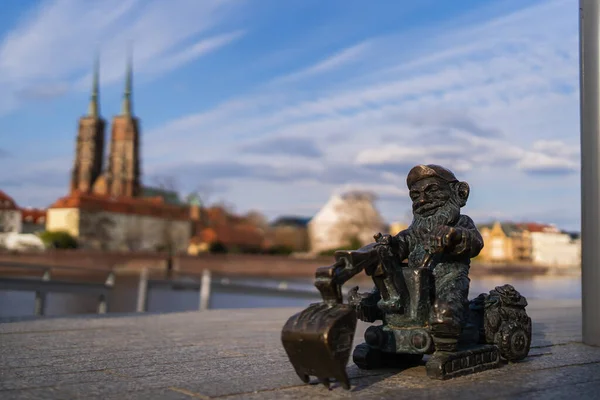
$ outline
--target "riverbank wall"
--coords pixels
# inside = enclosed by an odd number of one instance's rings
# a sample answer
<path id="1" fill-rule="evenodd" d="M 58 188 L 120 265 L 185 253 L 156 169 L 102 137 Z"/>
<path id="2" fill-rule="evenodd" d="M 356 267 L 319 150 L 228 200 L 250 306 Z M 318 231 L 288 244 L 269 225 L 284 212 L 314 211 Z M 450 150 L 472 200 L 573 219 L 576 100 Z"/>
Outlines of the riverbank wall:
<path id="1" fill-rule="evenodd" d="M 333 261 L 333 257 L 301 257 L 270 255 L 230 254 L 204 254 L 197 256 L 177 255 L 169 259 L 168 254 L 153 252 L 105 252 L 86 250 L 56 250 L 52 251 L 25 253 L 0 253 L 0 273 L 5 272 L 12 265 L 32 265 L 52 267 L 65 267 L 84 270 L 105 271 L 136 272 L 145 268 L 158 272 L 170 272 L 184 274 L 201 274 L 203 270 L 207 269 L 220 275 L 284 278 L 304 278 L 313 277 L 317 267 L 330 265 Z M 576 275 L 580 273 L 580 266 L 556 268 L 530 264 L 486 264 L 473 262 L 470 273 L 472 276 L 487 275 Z"/>

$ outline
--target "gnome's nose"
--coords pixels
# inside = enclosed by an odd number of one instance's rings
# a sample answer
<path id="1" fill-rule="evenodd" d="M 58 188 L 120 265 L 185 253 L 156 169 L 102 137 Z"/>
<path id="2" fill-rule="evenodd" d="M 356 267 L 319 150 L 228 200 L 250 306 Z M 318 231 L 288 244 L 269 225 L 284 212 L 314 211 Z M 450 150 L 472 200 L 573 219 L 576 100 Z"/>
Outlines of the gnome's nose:
<path id="1" fill-rule="evenodd" d="M 421 195 L 417 201 L 415 202 L 414 203 L 414 209 L 418 209 L 425 205 L 427 205 L 429 202 Z"/>

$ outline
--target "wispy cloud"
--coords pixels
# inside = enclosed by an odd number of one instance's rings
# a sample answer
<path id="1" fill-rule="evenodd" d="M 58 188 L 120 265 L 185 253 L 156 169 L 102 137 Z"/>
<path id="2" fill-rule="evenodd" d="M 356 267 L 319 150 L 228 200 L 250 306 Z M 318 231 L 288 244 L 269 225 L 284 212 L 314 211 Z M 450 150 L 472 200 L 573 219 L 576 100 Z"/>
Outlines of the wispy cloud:
<path id="1" fill-rule="evenodd" d="M 543 174 L 558 175 L 571 174 L 577 172 L 580 166 L 580 161 L 563 157 L 550 155 L 539 152 L 528 152 L 518 163 L 519 168 L 526 172 L 534 174 Z"/>
<path id="2" fill-rule="evenodd" d="M 217 159 L 232 151 L 234 142 L 246 138 L 268 141 L 283 137 L 300 137 L 315 141 L 323 151 L 322 164 L 352 165 L 355 173 L 366 169 L 397 177 L 397 184 L 412 165 L 422 162 L 434 162 L 448 165 L 458 173 L 466 173 L 478 182 L 492 181 L 510 171 L 510 176 L 525 184 L 541 172 L 557 174 L 576 172 L 578 163 L 577 136 L 571 135 L 577 128 L 577 11 L 570 1 L 556 0 L 453 31 L 431 31 L 431 36 L 393 44 L 393 36 L 370 39 L 365 43 L 331 55 L 324 60 L 255 91 L 246 97 L 239 97 L 214 108 L 170 123 L 173 145 L 181 149 L 181 142 L 194 149 L 191 132 L 218 132 L 220 143 L 207 157 Z M 322 73 L 328 71 L 343 74 L 347 83 L 342 83 L 340 77 L 332 85 Z M 148 150 L 168 152 L 164 145 L 155 145 L 150 132 Z M 248 154 L 238 153 L 237 163 L 256 162 Z M 386 65 L 381 65 L 372 49 L 386 55 Z M 364 69 L 342 68 L 360 61 Z M 361 74 L 371 63 L 373 67 L 367 76 Z M 421 48 L 420 53 L 410 53 L 409 48 Z M 505 212 L 507 206 L 499 205 L 499 212 Z M 361 181 L 363 185 L 374 184 L 367 179 Z M 158 127 L 155 132 L 165 131 L 165 127 Z M 180 158 L 188 157 L 183 149 Z"/>
<path id="3" fill-rule="evenodd" d="M 334 189 L 333 193 L 342 194 L 353 191 L 364 191 L 374 193 L 377 199 L 387 201 L 392 201 L 396 202 L 401 201 L 407 201 L 408 190 L 406 188 L 387 183 L 381 184 L 357 183 L 359 184 L 352 183 L 348 183 L 339 186 Z"/>
<path id="4" fill-rule="evenodd" d="M 174 69 L 203 55 L 207 54 L 224 46 L 242 37 L 245 32 L 240 30 L 229 33 L 214 36 L 208 39 L 201 40 L 176 53 L 167 55 L 162 62 L 148 68 L 153 73 L 160 73 Z"/>
<path id="5" fill-rule="evenodd" d="M 56 83 L 42 84 L 35 86 L 31 86 L 21 90 L 15 93 L 17 99 L 25 101 L 32 100 L 38 100 L 51 99 L 62 95 L 68 91 L 70 86 L 69 83 Z"/>
<path id="6" fill-rule="evenodd" d="M 285 155 L 312 158 L 320 158 L 323 154 L 316 144 L 315 141 L 309 138 L 280 137 L 278 138 L 271 138 L 264 140 L 255 141 L 241 146 L 243 152 L 266 155 Z"/>
<path id="7" fill-rule="evenodd" d="M 344 49 L 309 67 L 299 71 L 274 79 L 270 84 L 281 84 L 294 82 L 311 76 L 328 72 L 333 71 L 339 68 L 362 58 L 370 46 L 370 42 L 363 42 L 345 49 Z"/>
<path id="8" fill-rule="evenodd" d="M 148 174 L 162 172 L 180 176 L 184 185 L 220 183 L 230 188 L 225 195 L 233 201 L 248 204 L 262 204 L 263 209 L 301 209 L 306 204 L 322 204 L 333 191 L 359 187 L 375 189 L 385 201 L 381 210 L 391 219 L 405 214 L 395 206 L 405 193 L 405 175 L 412 165 L 426 161 L 448 165 L 463 179 L 473 182 L 473 199 L 468 206 L 482 215 L 514 215 L 532 210 L 554 210 L 558 207 L 551 194 L 560 186 L 572 205 L 578 201 L 573 177 L 579 166 L 578 129 L 577 8 L 573 0 L 550 0 L 511 13 L 489 17 L 471 15 L 468 23 L 455 23 L 452 29 L 443 24 L 423 26 L 419 34 L 402 30 L 382 36 L 353 37 L 344 44 L 328 45 L 330 54 L 315 54 L 276 74 L 266 74 L 243 91 L 233 90 L 230 99 L 149 127 L 144 133 L 143 150 Z M 227 16 L 241 7 L 235 2 L 181 0 L 177 8 L 160 1 L 101 2 L 93 12 L 79 2 L 60 0 L 22 22 L 0 46 L 0 72 L 6 70 L 0 88 L 8 87 L 9 96 L 0 95 L 0 107 L 15 106 L 17 89 L 44 83 L 69 82 L 87 88 L 89 80 L 86 73 L 91 62 L 90 43 L 102 43 L 102 77 L 105 84 L 122 78 L 126 42 L 135 36 L 135 69 L 148 78 L 166 72 L 235 41 L 254 37 L 227 23 Z M 68 19 L 85 20 L 95 23 L 77 23 L 66 32 L 60 29 Z M 39 38 L 39 32 L 53 32 L 49 38 Z M 20 86 L 7 86 L 11 76 Z M 56 56 L 46 51 L 44 45 L 55 50 Z M 308 53 L 294 50 L 288 56 Z"/>
<path id="9" fill-rule="evenodd" d="M 99 50 L 101 54 L 102 84 L 109 84 L 122 78 L 127 48 L 132 44 L 136 72 L 142 77 L 165 73 L 242 37 L 243 31 L 221 26 L 232 12 L 239 10 L 241 1 L 227 0 L 179 0 L 174 4 L 157 0 L 109 0 L 91 3 L 80 0 L 54 0 L 46 2 L 41 2 L 39 8 L 34 9 L 5 36 L 0 44 L 0 113 L 14 109 L 24 98 L 18 94 L 48 92 L 45 88 L 69 82 L 76 88 L 89 87 L 89 72 L 95 52 Z"/>

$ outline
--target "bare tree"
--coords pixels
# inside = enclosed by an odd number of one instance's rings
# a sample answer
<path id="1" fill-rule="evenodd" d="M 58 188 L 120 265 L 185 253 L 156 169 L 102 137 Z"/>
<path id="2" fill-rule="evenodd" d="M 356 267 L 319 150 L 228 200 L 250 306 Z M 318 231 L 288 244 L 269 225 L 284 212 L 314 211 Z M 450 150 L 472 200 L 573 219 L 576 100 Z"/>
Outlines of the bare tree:
<path id="1" fill-rule="evenodd" d="M 2 200 L 0 200 L 0 233 L 4 233 L 15 232 L 18 230 L 19 222 L 21 215 L 19 210 L 11 208 L 3 208 Z"/>
<path id="2" fill-rule="evenodd" d="M 180 185 L 176 178 L 172 176 L 160 175 L 159 176 L 155 176 L 152 180 L 155 187 L 166 193 L 168 192 L 169 194 L 173 193 L 177 194 L 179 189 Z"/>
<path id="3" fill-rule="evenodd" d="M 0 209 L 0 234 L 3 233 L 9 232 L 10 228 L 9 227 L 9 211 Z"/>
<path id="4" fill-rule="evenodd" d="M 199 214 L 198 216 L 202 226 L 206 226 L 208 223 L 206 210 L 209 206 L 209 203 L 212 192 L 210 185 L 197 185 L 186 197 L 186 203 L 191 206 L 197 207 Z M 196 234 L 196 230 L 197 226 L 195 226 L 192 234 Z"/>
<path id="5" fill-rule="evenodd" d="M 172 255 L 176 252 L 177 246 L 177 238 L 174 231 L 175 221 L 171 215 L 169 214 L 164 220 L 161 226 L 161 249 L 166 251 L 169 255 L 169 261 Z M 166 197 L 171 195 L 177 197 L 178 200 L 180 186 L 176 178 L 171 176 L 158 176 L 154 178 L 154 184 L 156 188 L 163 192 L 162 194 L 166 203 L 168 203 L 168 199 Z"/>
<path id="6" fill-rule="evenodd" d="M 200 207 L 208 207 L 212 197 L 214 190 L 213 186 L 209 184 L 200 184 L 195 186 L 193 190 L 187 195 L 188 200 L 194 199 L 199 202 Z"/>
<path id="7" fill-rule="evenodd" d="M 205 210 L 209 205 L 216 188 L 210 183 L 201 183 L 194 186 L 185 199 L 188 204 L 194 204 L 200 208 L 201 220 L 207 223 Z M 175 177 L 162 175 L 164 176 L 156 176 L 153 180 L 153 186 L 162 191 L 167 193 L 162 194 L 177 196 L 181 191 L 181 185 Z M 177 241 L 182 239 L 173 236 L 177 234 L 174 231 L 174 221 L 169 217 L 163 226 L 164 230 L 162 235 L 166 250 L 170 253 L 175 250 Z M 233 208 L 231 205 L 223 201 L 214 205 L 222 206 L 229 213 Z"/>
<path id="8" fill-rule="evenodd" d="M 215 203 L 215 206 L 219 207 L 226 211 L 227 214 L 234 214 L 235 212 L 235 206 L 234 204 L 223 199 L 221 199 Z"/>
<path id="9" fill-rule="evenodd" d="M 115 222 L 113 219 L 101 212 L 97 212 L 92 214 L 88 214 L 86 218 L 81 218 L 80 235 L 80 239 L 88 245 L 106 251 L 110 249 L 110 242 L 113 236 L 112 231 L 115 226 Z"/>
<path id="10" fill-rule="evenodd" d="M 129 251 L 138 251 L 142 248 L 143 242 L 143 236 L 144 234 L 142 226 L 142 222 L 140 218 L 134 218 L 133 221 L 129 221 L 125 227 L 124 236 L 123 235 L 125 245 Z"/>
<path id="11" fill-rule="evenodd" d="M 4 233 L 8 232 L 8 214 L 6 210 L 4 210 L 0 209 L 0 250 L 4 250 L 6 247 L 4 240 L 5 240 L 3 236 Z"/>
<path id="12" fill-rule="evenodd" d="M 268 220 L 265 215 L 257 211 L 253 210 L 250 211 L 245 214 L 245 220 L 252 225 L 264 230 L 266 230 L 267 229 L 269 225 Z"/>

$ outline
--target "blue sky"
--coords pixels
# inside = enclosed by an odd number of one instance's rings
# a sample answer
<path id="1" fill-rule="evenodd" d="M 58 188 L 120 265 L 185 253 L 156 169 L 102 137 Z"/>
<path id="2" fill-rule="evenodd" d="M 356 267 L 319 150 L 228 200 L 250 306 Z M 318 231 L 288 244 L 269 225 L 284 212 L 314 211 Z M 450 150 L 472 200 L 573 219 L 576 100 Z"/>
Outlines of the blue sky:
<path id="1" fill-rule="evenodd" d="M 379 208 L 388 221 L 405 219 L 409 210 L 404 177 L 411 166 L 421 163 L 440 163 L 471 184 L 472 194 L 465 211 L 479 222 L 494 218 L 548 222 L 569 229 L 579 229 L 578 6 L 577 0 L 420 1 L 290 0 L 105 0 L 93 3 L 82 0 L 4 0 L 0 24 L 0 187 L 24 206 L 46 206 L 67 193 L 78 118 L 87 111 L 94 53 L 99 49 L 101 57 L 101 113 L 108 121 L 119 112 L 124 80 L 127 47 L 132 42 L 134 67 L 134 112 L 141 120 L 143 181 L 153 183 L 159 177 L 173 177 L 184 194 L 196 188 L 211 201 L 225 200 L 241 212 L 256 209 L 271 217 L 284 214 L 313 215 L 333 193 L 356 188 L 377 191 Z"/>

